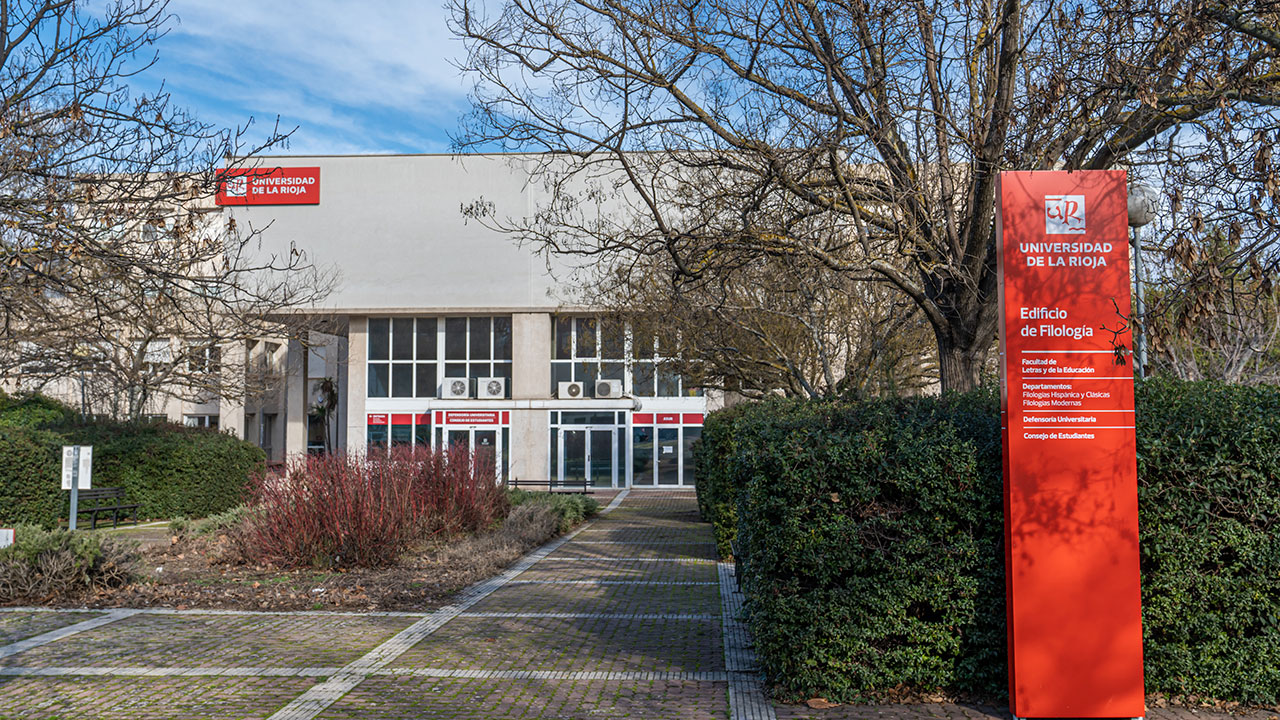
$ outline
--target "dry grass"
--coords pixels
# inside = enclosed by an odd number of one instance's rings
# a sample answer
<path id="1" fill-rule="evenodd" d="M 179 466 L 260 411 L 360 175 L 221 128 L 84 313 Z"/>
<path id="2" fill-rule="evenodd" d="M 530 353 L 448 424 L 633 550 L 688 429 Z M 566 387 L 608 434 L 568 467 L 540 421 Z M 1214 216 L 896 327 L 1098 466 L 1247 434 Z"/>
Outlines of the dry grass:
<path id="1" fill-rule="evenodd" d="M 439 552 L 429 557 L 421 567 L 425 570 L 436 569 L 439 573 L 464 586 L 496 574 L 514 562 L 529 551 L 558 535 L 560 517 L 554 508 L 547 505 L 531 503 L 515 507 L 496 532 L 472 537 L 447 545 Z"/>
<path id="2" fill-rule="evenodd" d="M 232 547 L 233 541 L 224 533 L 175 535 L 170 543 L 144 550 L 143 566 L 147 579 L 125 587 L 50 600 L 56 604 L 72 604 L 99 607 L 136 607 L 160 605 L 169 607 L 274 610 L 328 609 L 337 610 L 431 610 L 449 602 L 455 593 L 470 585 L 496 575 L 529 552 L 560 534 L 561 513 L 548 503 L 530 503 L 514 507 L 504 521 L 491 528 L 469 536 L 424 540 L 412 548 L 390 567 L 341 569 L 291 568 L 243 563 Z"/>

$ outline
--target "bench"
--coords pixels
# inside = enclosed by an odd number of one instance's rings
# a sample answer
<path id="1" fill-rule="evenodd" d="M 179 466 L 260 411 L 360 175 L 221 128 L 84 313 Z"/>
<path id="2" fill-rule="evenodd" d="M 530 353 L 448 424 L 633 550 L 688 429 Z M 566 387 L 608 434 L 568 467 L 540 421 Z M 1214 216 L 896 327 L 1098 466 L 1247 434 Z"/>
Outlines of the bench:
<path id="1" fill-rule="evenodd" d="M 565 490 L 570 489 L 578 493 L 587 494 L 593 494 L 592 486 L 588 485 L 584 479 L 581 484 L 576 483 L 572 484 L 564 483 L 559 483 L 551 479 L 546 481 L 536 480 L 531 480 L 509 479 L 506 483 L 507 487 L 517 489 L 523 487 L 543 489 L 549 492 L 559 489 Z"/>
<path id="2" fill-rule="evenodd" d="M 102 488 L 78 490 L 78 502 L 77 515 L 89 513 L 91 517 L 91 529 L 96 529 L 96 524 L 99 514 L 111 513 L 113 522 L 113 528 L 118 526 L 119 515 L 121 511 L 132 511 L 133 523 L 137 524 L 137 512 L 138 504 L 128 504 L 123 502 L 125 491 L 121 488 Z M 95 504 L 85 506 L 86 501 Z"/>

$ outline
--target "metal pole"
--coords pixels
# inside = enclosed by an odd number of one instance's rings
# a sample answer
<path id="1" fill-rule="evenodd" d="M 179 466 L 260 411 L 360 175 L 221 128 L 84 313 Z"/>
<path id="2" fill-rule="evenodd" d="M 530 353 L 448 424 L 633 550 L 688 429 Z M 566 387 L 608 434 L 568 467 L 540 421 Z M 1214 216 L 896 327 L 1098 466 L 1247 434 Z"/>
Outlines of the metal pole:
<path id="1" fill-rule="evenodd" d="M 81 447 L 77 445 L 73 450 L 73 462 L 71 470 L 71 491 L 70 506 L 69 529 L 73 531 L 77 529 L 78 499 L 78 490 L 79 470 Z"/>
<path id="2" fill-rule="evenodd" d="M 1143 280 L 1142 253 L 1140 238 L 1140 227 L 1134 227 L 1132 240 L 1135 276 L 1135 330 L 1134 336 L 1135 352 L 1135 375 L 1140 379 L 1144 379 L 1147 363 L 1147 343 L 1145 323 L 1145 300 Z"/>

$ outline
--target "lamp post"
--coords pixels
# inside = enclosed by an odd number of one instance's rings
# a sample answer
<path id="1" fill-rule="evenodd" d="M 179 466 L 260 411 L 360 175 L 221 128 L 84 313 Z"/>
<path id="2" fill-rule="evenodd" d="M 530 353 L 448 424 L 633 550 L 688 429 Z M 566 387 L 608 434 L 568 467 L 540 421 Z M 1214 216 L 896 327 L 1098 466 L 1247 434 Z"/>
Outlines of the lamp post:
<path id="1" fill-rule="evenodd" d="M 1133 230 L 1131 240 L 1134 271 L 1135 293 L 1135 323 L 1137 331 L 1134 335 L 1135 375 L 1140 379 L 1145 377 L 1147 362 L 1147 334 L 1145 324 L 1145 309 L 1144 279 L 1140 238 L 1141 232 L 1140 228 L 1150 223 L 1156 217 L 1157 203 L 1157 193 L 1153 188 L 1140 184 L 1129 186 L 1127 208 L 1129 225 Z"/>

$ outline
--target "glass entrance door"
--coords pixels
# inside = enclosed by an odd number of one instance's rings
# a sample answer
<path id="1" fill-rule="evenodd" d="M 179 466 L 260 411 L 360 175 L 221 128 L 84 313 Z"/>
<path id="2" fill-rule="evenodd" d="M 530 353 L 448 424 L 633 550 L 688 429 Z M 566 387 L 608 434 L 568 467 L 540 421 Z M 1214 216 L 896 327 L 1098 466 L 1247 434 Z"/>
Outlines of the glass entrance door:
<path id="1" fill-rule="evenodd" d="M 613 428 L 586 428 L 563 428 L 559 430 L 559 456 L 557 460 L 557 478 L 562 485 L 580 486 L 586 483 L 593 487 L 606 488 L 616 487 L 618 478 L 617 455 L 617 431 Z"/>
<path id="2" fill-rule="evenodd" d="M 678 440 L 679 428 L 659 428 L 657 442 L 657 485 L 680 485 L 680 449 Z"/>
<path id="3" fill-rule="evenodd" d="M 442 443 L 441 448 L 447 451 L 454 451 L 464 453 L 474 453 L 477 463 L 492 464 L 499 479 L 503 478 L 504 458 L 504 447 L 507 443 L 504 430 L 503 442 L 499 444 L 499 431 L 494 429 L 451 429 L 439 428 L 437 432 L 437 443 Z"/>
<path id="4" fill-rule="evenodd" d="M 580 486 L 584 484 L 587 465 L 586 431 L 578 429 L 561 430 L 561 441 L 559 445 L 562 451 L 560 462 L 559 480 L 562 485 L 575 485 Z"/>

